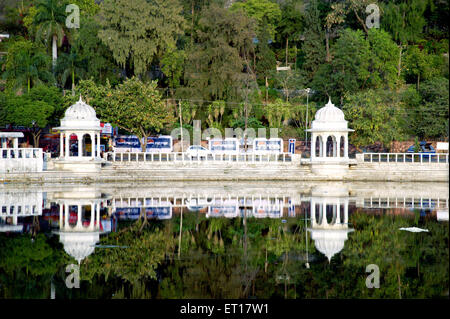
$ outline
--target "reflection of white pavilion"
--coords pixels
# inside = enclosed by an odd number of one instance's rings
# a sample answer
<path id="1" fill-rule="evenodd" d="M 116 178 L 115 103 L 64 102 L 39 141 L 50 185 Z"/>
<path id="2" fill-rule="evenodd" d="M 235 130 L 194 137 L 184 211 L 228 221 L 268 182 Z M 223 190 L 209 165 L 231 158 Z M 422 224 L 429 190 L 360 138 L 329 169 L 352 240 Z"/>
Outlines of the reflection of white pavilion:
<path id="1" fill-rule="evenodd" d="M 334 188 L 327 186 L 313 188 L 310 200 L 311 228 L 306 229 L 311 233 L 311 237 L 314 242 L 316 249 L 328 257 L 329 262 L 333 256 L 341 251 L 344 247 L 345 242 L 348 238 L 348 233 L 354 231 L 348 227 L 348 208 L 349 200 L 348 191 L 344 188 Z"/>
<path id="2" fill-rule="evenodd" d="M 95 110 L 90 106 L 82 101 L 81 95 L 79 101 L 67 109 L 59 127 L 53 129 L 60 129 L 60 154 L 59 158 L 55 163 L 56 170 L 64 170 L 84 172 L 100 171 L 102 161 L 100 153 L 100 137 L 101 131 L 100 120 L 97 118 Z"/>
<path id="3" fill-rule="evenodd" d="M 313 172 L 323 175 L 328 175 L 332 177 L 341 177 L 348 169 L 350 161 L 348 154 L 348 133 L 354 131 L 348 128 L 348 124 L 345 118 L 343 111 L 338 108 L 329 100 L 327 104 L 316 112 L 314 121 L 313 121 L 310 129 L 305 130 L 311 133 L 311 156 L 309 163 Z"/>
<path id="4" fill-rule="evenodd" d="M 100 240 L 100 235 L 103 233 L 100 228 L 100 210 L 102 205 L 106 205 L 107 198 L 102 197 L 101 193 L 91 189 L 73 191 L 56 194 L 55 198 L 55 202 L 59 204 L 60 213 L 59 216 L 59 231 L 60 241 L 63 245 L 66 252 L 71 256 L 77 260 L 79 264 L 88 256 L 94 252 L 95 246 Z M 71 221 L 70 217 L 76 217 L 76 222 Z"/>

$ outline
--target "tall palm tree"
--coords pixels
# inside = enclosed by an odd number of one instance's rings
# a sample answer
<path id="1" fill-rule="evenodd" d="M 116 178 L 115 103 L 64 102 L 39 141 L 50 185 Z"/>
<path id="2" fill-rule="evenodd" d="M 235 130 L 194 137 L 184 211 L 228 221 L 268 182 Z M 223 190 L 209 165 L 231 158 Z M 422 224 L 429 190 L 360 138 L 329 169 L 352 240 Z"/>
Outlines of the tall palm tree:
<path id="1" fill-rule="evenodd" d="M 38 11 L 34 19 L 34 22 L 38 28 L 36 34 L 37 39 L 44 40 L 48 43 L 52 42 L 52 62 L 53 70 L 55 70 L 57 57 L 57 47 L 62 45 L 64 37 L 66 34 L 64 26 L 66 18 L 64 4 L 59 0 L 38 0 L 36 7 Z"/>
<path id="2" fill-rule="evenodd" d="M 85 59 L 81 59 L 77 53 L 72 47 L 70 53 L 61 55 L 58 61 L 56 71 L 59 75 L 60 80 L 63 87 L 70 75 L 72 86 L 72 95 L 76 94 L 75 93 L 75 77 L 82 78 L 86 75 L 86 67 L 87 63 L 86 63 Z"/>

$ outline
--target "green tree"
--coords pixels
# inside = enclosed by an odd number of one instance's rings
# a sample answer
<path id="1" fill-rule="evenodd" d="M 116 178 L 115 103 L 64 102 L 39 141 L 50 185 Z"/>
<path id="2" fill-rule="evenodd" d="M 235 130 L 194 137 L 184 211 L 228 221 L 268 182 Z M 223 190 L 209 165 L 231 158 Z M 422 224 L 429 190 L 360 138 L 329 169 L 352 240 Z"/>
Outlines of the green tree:
<path id="1" fill-rule="evenodd" d="M 9 47 L 5 65 L 5 72 L 3 73 L 3 77 L 7 82 L 7 87 L 15 91 L 26 88 L 28 93 L 34 85 L 43 83 L 44 81 L 49 82 L 53 82 L 53 75 L 48 71 L 49 59 L 40 49 L 40 48 L 31 42 L 26 40 L 17 40 Z"/>
<path id="2" fill-rule="evenodd" d="M 167 52 L 164 56 L 161 61 L 162 65 L 162 70 L 168 79 L 168 83 L 173 95 L 174 93 L 173 91 L 180 85 L 180 81 L 182 77 L 186 58 L 185 50 L 178 50 L 174 49 Z"/>
<path id="3" fill-rule="evenodd" d="M 87 61 L 87 75 L 96 79 L 97 82 L 101 83 L 105 83 L 107 78 L 113 83 L 117 82 L 119 75 L 119 68 L 115 63 L 114 59 L 111 52 L 98 36 L 98 34 L 100 27 L 93 17 L 86 17 L 81 14 L 80 21 L 80 28 L 73 46 L 79 55 L 81 60 Z"/>
<path id="4" fill-rule="evenodd" d="M 6 104 L 2 110 L 3 114 L 0 118 L 4 121 L 4 124 L 8 124 L 27 127 L 32 129 L 33 141 L 34 147 L 39 147 L 39 139 L 43 128 L 45 128 L 52 119 L 55 109 L 55 107 L 45 101 L 34 99 L 35 95 L 26 95 L 18 96 L 11 94 L 6 97 Z"/>
<path id="5" fill-rule="evenodd" d="M 75 95 L 75 79 L 84 77 L 86 74 L 85 65 L 86 67 L 86 61 L 77 53 L 75 49 L 72 48 L 70 52 L 66 54 L 62 54 L 59 59 L 56 69 L 56 73 L 59 73 L 60 82 L 63 89 L 69 77 L 71 81 L 72 91 L 72 95 Z"/>
<path id="6" fill-rule="evenodd" d="M 401 102 L 396 93 L 390 91 L 369 89 L 364 91 L 346 95 L 344 101 L 343 110 L 345 114 L 345 118 L 349 121 L 349 126 L 356 131 L 350 135 L 350 142 L 358 147 L 375 143 L 380 142 L 388 146 L 392 140 L 400 140 L 405 136 L 399 124 L 400 118 L 404 113 Z"/>
<path id="7" fill-rule="evenodd" d="M 380 19 L 381 27 L 392 35 L 393 40 L 397 42 L 398 46 L 398 52 L 397 75 L 400 79 L 402 68 L 402 59 L 404 50 L 409 43 L 415 43 L 421 38 L 425 23 L 424 14 L 426 7 L 426 2 L 421 0 L 400 0 L 396 1 L 388 1 L 380 5 L 383 12 L 383 17 Z"/>
<path id="8" fill-rule="evenodd" d="M 379 88 L 387 87 L 392 89 L 396 86 L 398 78 L 397 77 L 397 60 L 396 56 L 398 49 L 388 33 L 382 30 L 373 28 L 368 31 L 368 36 L 367 38 L 370 45 L 370 64 L 369 68 L 370 72 L 370 77 L 367 84 L 368 87 Z"/>
<path id="9" fill-rule="evenodd" d="M 416 80 L 417 91 L 420 89 L 420 80 L 428 80 L 431 76 L 433 71 L 431 67 L 432 63 L 432 57 L 425 52 L 424 50 L 420 50 L 417 46 L 411 46 L 408 50 L 406 55 L 405 62 L 405 75 L 414 77 Z"/>
<path id="10" fill-rule="evenodd" d="M 157 82 L 144 83 L 137 78 L 133 77 L 118 85 L 116 89 L 112 90 L 107 96 L 101 110 L 101 115 L 104 120 L 113 124 L 135 135 L 140 139 L 143 152 L 146 152 L 147 139 L 152 133 L 160 131 L 165 125 L 174 121 L 173 112 L 162 99 L 161 95 L 157 89 Z"/>
<path id="11" fill-rule="evenodd" d="M 273 72 L 273 77 L 277 86 L 281 88 L 286 99 L 286 101 L 289 101 L 289 98 L 295 90 L 297 90 L 305 85 L 305 80 L 300 70 L 293 70 L 289 69 L 291 70 Z"/>
<path id="12" fill-rule="evenodd" d="M 181 14 L 182 8 L 178 0 L 136 0 L 131 2 L 127 0 L 106 0 L 100 6 L 100 11 L 98 17 L 98 22 L 101 27 L 98 34 L 101 40 L 112 52 L 114 58 L 121 67 L 126 67 L 127 63 L 136 76 L 144 76 L 148 70 L 150 64 L 156 59 L 161 59 L 166 51 L 170 48 L 174 48 L 176 43 L 177 37 L 182 34 L 185 21 Z"/>
<path id="13" fill-rule="evenodd" d="M 345 29 L 340 35 L 333 48 L 334 58 L 330 64 L 322 64 L 315 75 L 312 84 L 312 88 L 323 94 L 326 94 L 333 99 L 335 97 L 340 99 L 340 104 L 342 105 L 345 93 L 353 93 L 365 87 L 367 81 L 370 77 L 370 73 L 369 69 L 371 53 L 369 44 L 361 30 L 354 31 L 350 29 Z"/>
<path id="14" fill-rule="evenodd" d="M 195 37 L 195 42 L 187 51 L 188 60 L 186 66 L 185 77 L 187 84 L 185 95 L 200 97 L 207 101 L 222 100 L 240 100 L 247 76 L 244 70 L 245 65 L 249 70 L 251 58 L 250 54 L 253 50 L 252 40 L 255 35 L 253 22 L 245 14 L 238 10 L 234 12 L 212 5 L 202 11 Z"/>
<path id="15" fill-rule="evenodd" d="M 303 64 L 303 70 L 306 72 L 308 81 L 311 81 L 319 68 L 325 61 L 325 54 L 324 33 L 320 16 L 317 0 L 310 0 L 306 8 L 305 15 L 305 28 L 304 32 L 305 38 L 302 46 L 302 50 L 305 56 L 305 61 Z"/>
<path id="16" fill-rule="evenodd" d="M 295 47 L 295 52 L 297 52 L 297 44 L 301 37 L 304 26 L 303 23 L 303 13 L 302 11 L 303 1 L 294 0 L 290 0 L 285 2 L 281 8 L 282 10 L 281 19 L 277 25 L 277 32 L 284 41 L 285 43 L 285 62 L 286 66 L 288 65 L 289 51 L 289 40 L 294 41 Z M 281 38 L 279 42 L 281 43 Z"/>
<path id="17" fill-rule="evenodd" d="M 419 91 L 413 90 L 408 100 L 410 108 L 408 114 L 408 121 L 411 134 L 418 136 L 422 139 L 433 138 L 444 139 L 448 138 L 449 126 L 449 98 L 448 94 L 449 86 L 449 81 L 445 78 L 437 77 L 424 82 L 423 83 Z"/>
<path id="18" fill-rule="evenodd" d="M 278 4 L 268 0 L 249 0 L 245 1 L 240 1 L 234 2 L 230 9 L 233 11 L 241 9 L 245 11 L 248 16 L 254 19 L 258 22 L 258 27 L 256 31 L 259 34 L 262 28 L 267 28 L 270 36 L 273 40 L 275 37 L 276 27 L 281 19 L 282 13 L 280 8 Z"/>
<path id="19" fill-rule="evenodd" d="M 37 27 L 36 37 L 40 40 L 45 40 L 46 44 L 51 42 L 52 54 L 52 63 L 54 69 L 56 67 L 57 55 L 57 47 L 61 46 L 65 35 L 68 35 L 64 28 L 66 19 L 65 8 L 65 1 L 53 0 L 39 0 L 36 5 L 38 11 L 34 17 L 34 23 Z"/>

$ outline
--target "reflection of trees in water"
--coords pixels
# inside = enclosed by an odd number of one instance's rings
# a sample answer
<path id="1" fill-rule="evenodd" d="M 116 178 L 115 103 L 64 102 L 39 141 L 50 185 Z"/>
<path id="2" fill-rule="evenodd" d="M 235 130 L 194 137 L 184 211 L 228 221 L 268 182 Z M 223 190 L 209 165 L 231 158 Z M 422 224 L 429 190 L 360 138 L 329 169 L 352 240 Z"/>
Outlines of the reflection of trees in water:
<path id="1" fill-rule="evenodd" d="M 63 265 L 67 264 L 70 259 L 64 252 L 56 238 L 48 238 L 43 234 L 39 234 L 31 236 L 30 234 L 16 234 L 10 235 L 4 234 L 0 234 L 0 296 L 3 298 L 48 298 L 50 295 L 50 285 L 51 279 Z"/>
<path id="2" fill-rule="evenodd" d="M 449 277 L 448 223 L 439 223 L 434 220 L 384 214 L 372 216 L 358 210 L 350 216 L 350 222 L 355 230 L 347 241 L 343 250 L 332 258 L 330 265 L 324 255 L 314 250 L 313 243 L 309 237 L 308 250 L 316 259 L 310 262 L 310 269 L 305 268 L 305 224 L 303 219 L 288 219 L 285 224 L 279 219 L 245 219 L 206 218 L 203 214 L 189 213 L 183 215 L 182 228 L 180 215 L 175 215 L 171 220 L 161 221 L 151 220 L 120 224 L 120 231 L 101 238 L 101 244 L 125 246 L 130 248 L 98 249 L 82 263 L 80 272 L 83 280 L 80 289 L 66 289 L 64 283 L 64 266 L 71 262 L 58 243 L 40 233 L 32 245 L 30 235 L 20 235 L 7 238 L 3 233 L 0 237 L 0 279 L 3 284 L 0 289 L 1 296 L 47 298 L 50 294 L 50 283 L 52 276 L 56 286 L 56 296 L 62 298 L 204 298 L 327 298 L 414 298 L 440 297 L 448 293 Z M 364 283 L 368 275 L 364 268 L 370 264 L 378 264 L 381 276 L 379 289 L 367 289 Z M 397 230 L 409 226 L 416 226 L 429 229 L 430 233 L 410 233 Z M 182 233 L 180 256 L 178 258 L 178 242 L 181 229 Z"/>

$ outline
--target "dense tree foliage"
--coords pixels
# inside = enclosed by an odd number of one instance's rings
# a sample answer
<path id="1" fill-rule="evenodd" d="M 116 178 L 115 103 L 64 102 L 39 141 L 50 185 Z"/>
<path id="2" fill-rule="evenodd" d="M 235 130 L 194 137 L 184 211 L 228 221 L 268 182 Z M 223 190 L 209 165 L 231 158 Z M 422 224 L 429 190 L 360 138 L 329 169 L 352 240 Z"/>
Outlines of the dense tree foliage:
<path id="1" fill-rule="evenodd" d="M 137 1 L 107 0 L 97 3 L 93 0 L 70 1 L 80 7 L 80 28 L 71 28 L 66 25 L 65 7 L 69 1 L 41 0 L 25 0 L 18 2 L 8 2 L 4 7 L 5 14 L 0 18 L 0 31 L 11 35 L 0 43 L 0 68 L 1 76 L 0 89 L 20 94 L 30 90 L 37 84 L 56 85 L 64 96 L 66 89 L 82 93 L 89 78 L 113 91 L 128 78 L 135 76 L 145 84 L 157 80 L 157 89 L 169 104 L 188 107 L 189 123 L 194 119 L 202 120 L 204 125 L 219 128 L 254 125 L 268 127 L 274 123 L 265 110 L 276 104 L 282 108 L 278 111 L 288 120 L 281 121 L 283 136 L 303 138 L 305 126 L 305 112 L 306 98 L 304 89 L 311 88 L 309 103 L 315 107 L 325 104 L 329 96 L 335 104 L 349 113 L 374 114 L 384 110 L 390 114 L 401 108 L 402 118 L 387 116 L 383 120 L 392 130 L 391 139 L 375 133 L 368 139 L 366 126 L 355 124 L 352 141 L 388 143 L 394 139 L 448 139 L 447 99 L 439 97 L 448 85 L 449 74 L 448 41 L 448 1 L 434 0 L 378 0 L 380 28 L 366 26 L 367 7 L 372 1 L 285 0 L 239 0 L 231 2 L 220 0 L 141 0 Z M 384 97 L 398 95 L 398 103 L 384 102 Z M 360 109 L 350 110 L 355 99 L 349 97 L 358 97 Z M 221 102 L 220 117 L 216 117 L 214 105 Z M 374 92 L 382 97 L 380 103 L 370 99 Z M 173 121 L 172 127 L 179 126 L 178 121 Z M 277 66 L 289 69 L 277 71 Z M 413 125 L 401 125 L 408 120 Z M 95 94 L 88 99 L 99 99 Z M 364 102 L 364 96 L 371 101 Z"/>

